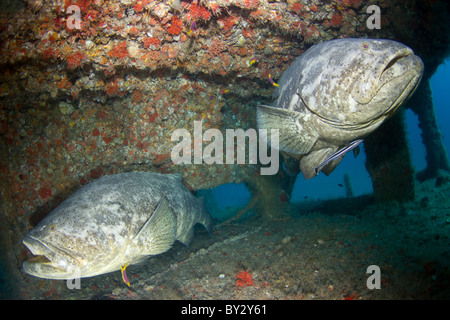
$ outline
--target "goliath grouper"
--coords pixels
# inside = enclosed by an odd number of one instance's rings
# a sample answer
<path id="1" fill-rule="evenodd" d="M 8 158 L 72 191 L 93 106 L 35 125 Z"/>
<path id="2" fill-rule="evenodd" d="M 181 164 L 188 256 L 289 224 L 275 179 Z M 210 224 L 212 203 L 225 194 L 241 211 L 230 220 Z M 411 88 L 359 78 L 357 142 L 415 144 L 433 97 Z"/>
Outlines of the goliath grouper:
<path id="1" fill-rule="evenodd" d="M 364 137 L 376 130 L 386 118 L 390 117 L 399 107 L 406 100 L 411 96 L 421 79 L 424 66 L 420 58 L 414 54 L 412 50 L 403 44 L 390 40 L 362 39 L 339 39 L 323 42 L 313 46 L 295 60 L 283 74 L 274 93 L 274 106 L 259 105 L 257 109 L 257 121 L 259 129 L 279 129 L 279 149 L 285 157 L 285 164 L 296 163 L 306 179 L 314 178 L 322 169 L 325 174 L 330 174 L 342 159 L 344 154 L 358 145 Z"/>
<path id="2" fill-rule="evenodd" d="M 199 222 L 210 231 L 212 226 L 211 218 L 206 211 L 201 200 L 194 197 L 182 183 L 180 174 L 165 174 L 137 172 L 105 176 L 86 185 L 69 197 L 56 208 L 25 236 L 23 242 L 35 257 L 23 263 L 23 272 L 38 277 L 52 279 L 68 279 L 94 276 L 122 269 L 124 274 L 124 269 L 127 265 L 137 263 L 150 256 L 166 252 L 177 239 L 188 246 L 193 237 L 193 226 Z M 129 284 L 125 275 L 124 281 Z"/>

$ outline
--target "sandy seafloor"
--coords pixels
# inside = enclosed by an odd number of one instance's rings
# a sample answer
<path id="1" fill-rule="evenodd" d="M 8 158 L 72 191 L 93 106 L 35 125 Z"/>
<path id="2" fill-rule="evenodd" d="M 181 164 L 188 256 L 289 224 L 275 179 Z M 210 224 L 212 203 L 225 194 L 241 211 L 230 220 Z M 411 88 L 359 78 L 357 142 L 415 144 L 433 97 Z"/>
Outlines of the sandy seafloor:
<path id="1" fill-rule="evenodd" d="M 29 299 L 182 299 L 190 300 L 245 299 L 408 299 L 444 299 L 450 297 L 450 184 L 434 179 L 421 184 L 416 183 L 416 201 L 402 204 L 396 203 L 375 203 L 370 196 L 324 201 L 313 201 L 290 206 L 290 215 L 275 221 L 267 221 L 254 217 L 228 224 L 217 224 L 212 234 L 208 234 L 201 226 L 196 226 L 196 235 L 190 248 L 177 242 L 168 252 L 153 257 L 141 264 L 128 267 L 127 272 L 131 282 L 130 288 L 123 282 L 119 271 L 91 278 L 81 278 L 80 289 L 67 290 L 65 281 L 47 280 L 26 276 L 27 282 L 43 289 L 37 293 L 22 287 Z M 381 272 L 381 289 L 368 289 L 365 282 L 369 276 L 366 272 L 369 265 L 378 265 Z M 253 279 L 253 285 L 242 287 L 237 286 L 236 275 L 247 270 Z"/>

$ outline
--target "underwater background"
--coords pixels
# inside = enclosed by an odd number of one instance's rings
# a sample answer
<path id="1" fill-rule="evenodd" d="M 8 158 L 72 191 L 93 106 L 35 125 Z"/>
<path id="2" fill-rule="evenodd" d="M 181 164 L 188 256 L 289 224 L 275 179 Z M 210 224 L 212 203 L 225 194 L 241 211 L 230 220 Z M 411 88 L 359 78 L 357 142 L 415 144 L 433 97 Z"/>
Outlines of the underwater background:
<path id="1" fill-rule="evenodd" d="M 366 0 L 20 0 L 0 0 L 0 299 L 178 299 L 187 300 L 252 299 L 288 300 L 317 299 L 357 300 L 362 299 L 450 299 L 450 167 L 448 161 L 450 146 L 450 59 L 450 6 L 445 0 Z M 362 144 L 357 158 L 350 152 L 329 176 L 321 174 L 310 180 L 289 177 L 284 163 L 277 174 L 266 178 L 259 174 L 261 163 L 221 165 L 173 164 L 171 133 L 181 127 L 193 133 L 194 121 L 202 121 L 203 129 L 256 128 L 256 107 L 260 104 L 270 105 L 276 84 L 290 64 L 314 44 L 338 38 L 376 38 L 397 40 L 413 49 L 426 65 L 420 86 L 408 102 Z M 22 242 L 25 235 L 74 192 L 103 176 L 133 171 L 183 174 L 183 185 L 203 201 L 215 224 L 212 234 L 196 226 L 194 240 L 189 248 L 176 241 L 170 250 L 126 269 L 131 285 L 127 286 L 120 271 L 82 279 L 80 288 L 70 289 L 65 281 L 37 278 L 23 273 L 22 262 L 34 257 Z M 381 269 L 381 289 L 369 289 L 367 267 L 375 265 Z M 379 8 L 381 28 L 369 28 L 367 22 Z"/>

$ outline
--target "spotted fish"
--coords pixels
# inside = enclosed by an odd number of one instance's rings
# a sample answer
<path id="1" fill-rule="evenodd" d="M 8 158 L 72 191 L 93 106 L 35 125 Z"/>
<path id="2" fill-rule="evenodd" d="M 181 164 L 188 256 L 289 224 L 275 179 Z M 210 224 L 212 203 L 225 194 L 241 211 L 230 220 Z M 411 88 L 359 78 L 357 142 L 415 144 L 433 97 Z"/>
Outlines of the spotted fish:
<path id="1" fill-rule="evenodd" d="M 259 105 L 257 109 L 257 124 L 260 129 L 279 129 L 279 149 L 286 158 L 293 158 L 306 179 L 316 176 L 320 170 L 329 175 L 342 159 L 345 153 L 380 126 L 386 118 L 390 117 L 414 91 L 421 79 L 424 67 L 422 60 L 408 47 L 396 41 L 372 39 L 355 39 L 350 38 L 326 41 L 311 47 L 293 62 L 283 74 L 274 93 L 274 101 L 272 106 Z"/>
<path id="2" fill-rule="evenodd" d="M 202 201 L 194 197 L 182 183 L 181 174 L 164 174 L 140 172 L 132 172 L 105 176 L 86 185 L 69 197 L 56 208 L 25 236 L 23 243 L 36 257 L 23 262 L 23 272 L 37 277 L 52 279 L 67 279 L 89 277 L 124 269 L 127 265 L 140 262 L 150 256 L 159 254 L 168 250 L 177 239 L 188 246 L 193 237 L 193 226 L 198 222 L 211 231 L 211 219 L 204 207 Z"/>

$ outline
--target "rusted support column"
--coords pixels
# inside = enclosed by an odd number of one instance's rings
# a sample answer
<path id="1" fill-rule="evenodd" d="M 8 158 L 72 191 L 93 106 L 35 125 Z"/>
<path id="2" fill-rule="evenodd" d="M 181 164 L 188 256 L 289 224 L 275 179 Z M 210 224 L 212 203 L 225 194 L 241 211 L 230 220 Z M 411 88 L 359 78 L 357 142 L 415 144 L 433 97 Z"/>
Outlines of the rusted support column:
<path id="1" fill-rule="evenodd" d="M 430 88 L 429 78 L 423 80 L 412 99 L 409 101 L 408 106 L 418 115 L 419 125 L 422 131 L 422 140 L 426 150 L 426 157 L 427 167 L 422 171 L 417 174 L 418 181 L 422 181 L 437 177 L 439 169 L 450 172 L 450 167 L 447 153 L 442 141 L 442 135 L 439 129 L 436 119 L 432 97 L 431 86 Z"/>
<path id="2" fill-rule="evenodd" d="M 246 185 L 252 196 L 251 202 L 254 206 L 254 210 L 264 219 L 272 220 L 273 219 L 279 219 L 284 216 L 289 205 L 289 195 L 284 188 L 285 180 L 285 175 L 281 170 L 276 175 L 264 176 L 258 174 L 253 179 L 246 181 Z"/>
<path id="3" fill-rule="evenodd" d="M 414 199 L 414 176 L 406 136 L 404 122 L 404 108 L 395 114 L 392 118 L 387 120 L 383 125 L 365 140 L 364 144 L 366 152 L 366 167 L 371 176 L 375 199 L 378 201 L 388 201 L 393 200 L 402 201 L 406 201 Z"/>

